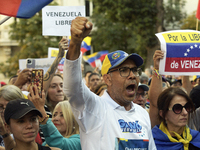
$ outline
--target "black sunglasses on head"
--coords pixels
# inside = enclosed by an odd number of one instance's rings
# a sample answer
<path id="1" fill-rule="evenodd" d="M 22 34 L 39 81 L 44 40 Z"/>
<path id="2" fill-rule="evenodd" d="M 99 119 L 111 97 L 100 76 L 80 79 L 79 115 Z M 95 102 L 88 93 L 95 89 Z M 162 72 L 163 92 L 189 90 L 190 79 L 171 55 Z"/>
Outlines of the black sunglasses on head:
<path id="1" fill-rule="evenodd" d="M 168 110 L 172 110 L 175 114 L 180 114 L 182 111 L 184 107 L 188 113 L 192 111 L 193 110 L 192 107 L 191 103 L 187 102 L 183 107 L 181 104 L 175 104 L 172 108 L 168 108 Z"/>

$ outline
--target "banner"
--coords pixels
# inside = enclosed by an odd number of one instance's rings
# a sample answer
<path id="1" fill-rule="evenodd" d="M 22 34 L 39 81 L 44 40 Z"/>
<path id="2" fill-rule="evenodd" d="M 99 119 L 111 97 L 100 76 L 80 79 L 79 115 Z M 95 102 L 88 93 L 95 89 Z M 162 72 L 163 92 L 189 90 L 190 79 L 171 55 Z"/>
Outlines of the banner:
<path id="1" fill-rule="evenodd" d="M 79 16 L 81 17 L 85 17 L 85 6 L 47 6 L 42 9 L 42 25 L 43 31 L 42 29 L 43 35 L 52 36 L 70 36 L 71 21 L 77 17 Z"/>
<path id="2" fill-rule="evenodd" d="M 159 71 L 160 74 L 171 75 L 200 75 L 200 33 L 199 31 L 191 30 L 176 30 L 172 31 L 164 32 L 160 33 L 156 34 L 156 35 L 160 41 L 161 45 L 161 50 L 165 52 L 164 59 L 163 58 L 160 62 Z"/>

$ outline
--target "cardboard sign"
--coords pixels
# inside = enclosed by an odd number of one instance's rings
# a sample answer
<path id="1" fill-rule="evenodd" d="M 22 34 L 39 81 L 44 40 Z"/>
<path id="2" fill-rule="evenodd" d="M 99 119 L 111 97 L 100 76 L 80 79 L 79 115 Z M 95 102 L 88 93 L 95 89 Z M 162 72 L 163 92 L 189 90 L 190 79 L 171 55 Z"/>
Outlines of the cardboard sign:
<path id="1" fill-rule="evenodd" d="M 85 6 L 47 6 L 42 9 L 42 25 L 43 31 L 42 29 L 43 35 L 52 36 L 70 36 L 70 29 L 72 20 L 79 16 L 81 17 L 85 17 Z"/>
<path id="2" fill-rule="evenodd" d="M 163 58 L 160 62 L 159 71 L 160 74 L 171 75 L 200 75 L 200 33 L 199 31 L 191 30 L 176 30 L 172 31 L 165 32 L 159 33 L 155 35 L 159 38 L 161 45 L 161 50 L 165 52 L 164 59 Z"/>

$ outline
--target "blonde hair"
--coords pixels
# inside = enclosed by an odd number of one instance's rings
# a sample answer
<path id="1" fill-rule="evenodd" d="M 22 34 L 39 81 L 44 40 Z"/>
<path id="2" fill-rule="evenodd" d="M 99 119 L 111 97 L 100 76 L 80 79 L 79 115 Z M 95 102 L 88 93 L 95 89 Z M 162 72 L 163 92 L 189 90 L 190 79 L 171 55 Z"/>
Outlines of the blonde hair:
<path id="1" fill-rule="evenodd" d="M 49 89 L 47 89 L 47 95 L 45 103 L 50 111 L 52 114 L 54 110 L 54 107 L 49 99 L 48 92 Z M 56 73 L 56 75 L 55 73 L 52 79 L 56 76 L 60 77 L 63 81 L 63 78 L 61 74 Z M 65 94 L 64 93 L 64 97 L 63 101 L 66 100 L 67 100 L 67 98 Z M 49 86 L 50 88 L 51 84 L 51 82 Z"/>
<path id="2" fill-rule="evenodd" d="M 67 125 L 66 130 L 65 136 L 63 137 L 70 137 L 70 136 L 75 134 L 79 134 L 79 126 L 77 122 L 76 121 L 71 109 L 71 105 L 70 105 L 69 101 L 61 101 L 63 102 L 59 102 L 55 107 L 55 108 L 59 106 L 60 106 L 61 110 L 63 114 L 63 116 Z M 54 108 L 53 114 L 55 113 L 55 109 Z"/>
<path id="3" fill-rule="evenodd" d="M 11 85 L 6 85 L 0 88 L 0 97 L 3 97 L 6 101 L 10 101 L 18 98 L 24 98 L 24 96 L 22 92 L 17 86 Z"/>

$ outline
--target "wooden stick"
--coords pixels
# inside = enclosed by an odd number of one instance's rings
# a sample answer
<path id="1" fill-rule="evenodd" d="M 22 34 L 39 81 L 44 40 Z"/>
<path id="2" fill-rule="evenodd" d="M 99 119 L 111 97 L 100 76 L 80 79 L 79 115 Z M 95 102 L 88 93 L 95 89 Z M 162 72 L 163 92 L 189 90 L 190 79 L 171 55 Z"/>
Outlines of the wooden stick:
<path id="1" fill-rule="evenodd" d="M 196 25 L 196 31 L 198 31 L 198 22 L 199 22 L 197 18 Z"/>

